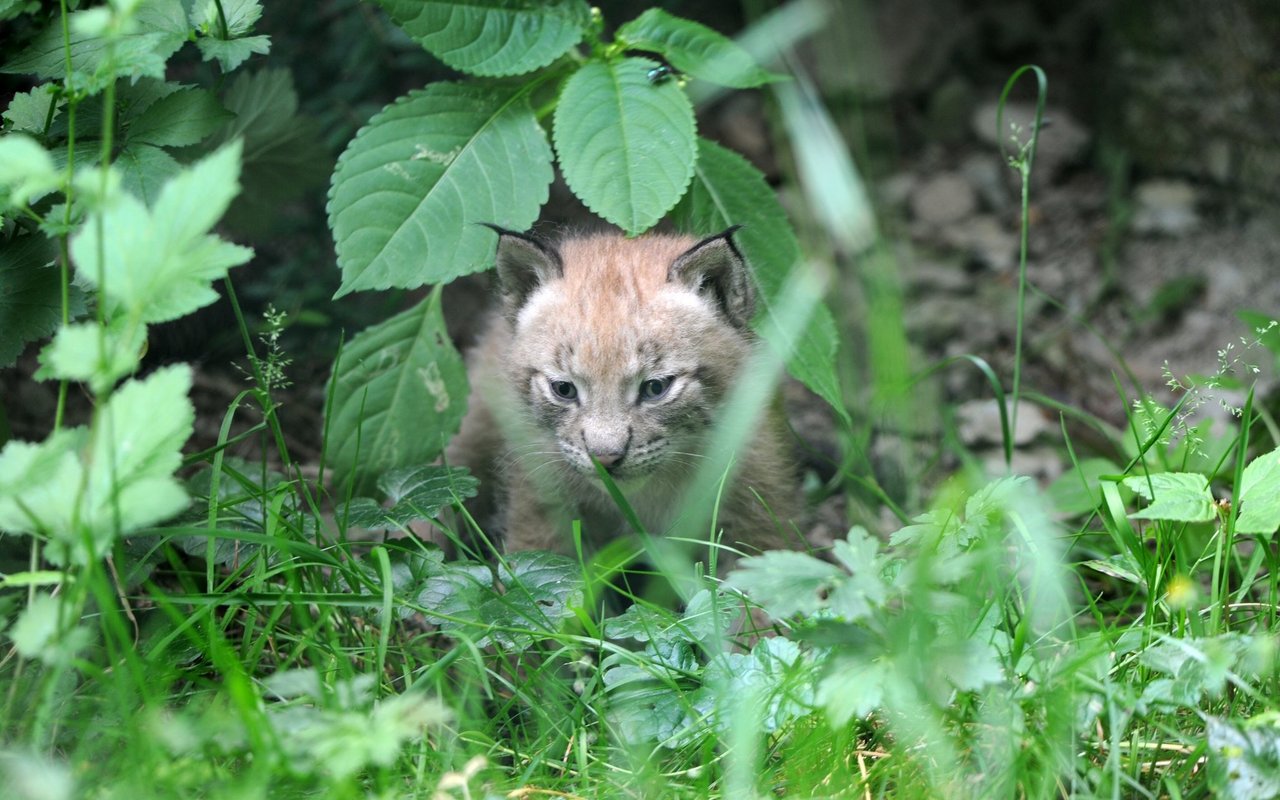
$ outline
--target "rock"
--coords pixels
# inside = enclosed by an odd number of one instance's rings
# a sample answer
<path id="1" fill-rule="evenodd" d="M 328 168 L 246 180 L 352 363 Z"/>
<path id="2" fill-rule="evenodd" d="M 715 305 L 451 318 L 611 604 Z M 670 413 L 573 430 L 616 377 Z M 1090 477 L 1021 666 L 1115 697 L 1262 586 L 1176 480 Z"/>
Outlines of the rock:
<path id="1" fill-rule="evenodd" d="M 1227 315 L 1233 315 L 1238 309 L 1250 307 L 1253 297 L 1248 276 L 1238 265 L 1230 261 L 1220 259 L 1208 264 L 1207 273 L 1211 278 L 1207 285 L 1206 304 L 1209 309 Z"/>
<path id="2" fill-rule="evenodd" d="M 1032 176 L 1045 175 L 1051 179 L 1057 176 L 1063 168 L 1078 161 L 1085 151 L 1091 139 L 1089 130 L 1062 108 L 1048 107 L 1044 112 Z M 1003 120 L 1004 130 L 996 132 L 998 101 L 993 100 L 979 106 L 970 119 L 972 128 L 979 140 L 995 148 L 1004 147 L 1010 156 L 1016 156 L 1018 146 L 1009 140 L 1014 134 L 1021 143 L 1029 138 L 1035 115 L 1035 103 L 1008 102 L 1005 107 Z"/>
<path id="3" fill-rule="evenodd" d="M 1003 441 L 998 402 L 994 400 L 978 399 L 962 403 L 956 410 L 959 434 L 962 441 L 969 445 L 1000 445 Z M 1039 409 L 1026 403 L 1021 403 L 1012 437 L 1016 446 L 1026 445 L 1052 428 Z"/>
<path id="4" fill-rule="evenodd" d="M 888 208 L 899 209 L 906 207 L 918 184 L 917 176 L 909 172 L 898 172 L 876 183 L 875 190 L 881 203 Z"/>
<path id="5" fill-rule="evenodd" d="M 915 219 L 933 225 L 943 225 L 958 222 L 972 215 L 977 209 L 977 197 L 969 182 L 957 173 L 946 172 L 931 177 L 917 187 L 910 197 L 910 208 Z"/>
<path id="6" fill-rule="evenodd" d="M 998 272 L 1006 272 L 1016 267 L 1019 245 L 1017 236 L 1004 228 L 996 217 L 984 214 L 975 216 L 960 223 L 946 226 L 940 233 L 940 238 L 947 244 L 967 253 L 983 266 Z"/>
<path id="7" fill-rule="evenodd" d="M 922 299 L 907 306 L 904 312 L 904 326 L 909 338 L 925 347 L 939 347 L 958 337 L 969 338 L 967 329 L 971 324 L 974 313 L 972 298 L 956 298 L 940 295 Z"/>
<path id="8" fill-rule="evenodd" d="M 1186 235 L 1199 227 L 1200 219 L 1195 209 L 1196 197 L 1194 188 L 1184 180 L 1148 180 L 1138 185 L 1135 192 L 1136 209 L 1132 221 L 1132 228 L 1136 233 L 1162 235 L 1176 237 Z"/>
<path id="9" fill-rule="evenodd" d="M 953 295 L 963 295 L 971 292 L 973 288 L 973 279 L 960 264 L 928 260 L 909 260 L 901 263 L 901 273 L 912 294 L 924 294 L 943 293 Z"/>
<path id="10" fill-rule="evenodd" d="M 1061 452 L 1055 448 L 1047 447 L 1037 447 L 1025 451 L 1017 450 L 1013 453 L 1012 462 L 1006 470 L 1002 451 L 995 451 L 983 454 L 982 461 L 986 474 L 993 477 L 1011 474 L 1031 477 L 1042 485 L 1046 485 L 1061 475 L 1064 469 L 1064 459 Z"/>

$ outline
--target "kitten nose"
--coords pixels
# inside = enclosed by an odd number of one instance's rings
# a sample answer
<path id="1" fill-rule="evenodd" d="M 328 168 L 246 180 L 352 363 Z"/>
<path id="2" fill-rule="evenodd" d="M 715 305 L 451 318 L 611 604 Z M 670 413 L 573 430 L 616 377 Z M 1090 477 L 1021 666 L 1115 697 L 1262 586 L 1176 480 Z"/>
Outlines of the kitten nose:
<path id="1" fill-rule="evenodd" d="M 604 467 L 608 470 L 611 469 L 621 462 L 625 454 L 625 450 L 609 450 L 589 451 L 591 455 Z"/>
<path id="2" fill-rule="evenodd" d="M 596 430 L 591 432 L 583 431 L 582 438 L 586 451 L 608 470 L 612 470 L 621 463 L 627 451 L 630 438 L 630 430 L 612 432 Z"/>
<path id="3" fill-rule="evenodd" d="M 610 470 L 615 465 L 622 460 L 622 453 L 591 453 L 605 470 Z"/>

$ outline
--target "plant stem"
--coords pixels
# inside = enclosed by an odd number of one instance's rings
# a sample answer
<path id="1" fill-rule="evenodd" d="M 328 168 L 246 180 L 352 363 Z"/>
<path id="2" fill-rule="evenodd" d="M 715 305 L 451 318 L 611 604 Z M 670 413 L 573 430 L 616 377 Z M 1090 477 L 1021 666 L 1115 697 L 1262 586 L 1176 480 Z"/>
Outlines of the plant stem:
<path id="1" fill-rule="evenodd" d="M 1047 79 L 1043 71 L 1036 65 L 1025 65 L 1017 70 L 1007 81 L 1000 97 L 997 114 L 997 135 L 1001 150 L 1005 152 L 1004 144 L 1003 115 L 1006 102 L 1011 90 L 1023 73 L 1032 71 L 1037 79 L 1037 102 L 1035 116 L 1029 139 L 1017 156 L 1010 160 L 1018 170 L 1021 181 L 1021 200 L 1019 274 L 1016 318 L 1015 349 L 1010 405 L 1010 435 L 1015 434 L 1020 396 L 1023 340 L 1025 324 L 1025 300 L 1027 288 L 1027 261 L 1029 216 L 1029 184 L 1047 96 Z M 1006 448 L 1006 468 L 1011 467 L 1011 448 Z"/>

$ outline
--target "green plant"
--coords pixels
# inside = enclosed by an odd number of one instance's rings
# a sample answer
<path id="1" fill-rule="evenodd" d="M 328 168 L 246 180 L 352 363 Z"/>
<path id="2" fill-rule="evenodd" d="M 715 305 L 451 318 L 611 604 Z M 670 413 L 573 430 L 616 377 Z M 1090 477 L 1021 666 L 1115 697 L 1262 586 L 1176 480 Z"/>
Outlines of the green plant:
<path id="1" fill-rule="evenodd" d="M 1278 433 L 1251 393 L 1220 430 L 1185 414 L 1234 377 L 1179 382 L 1192 391 L 1168 409 L 1142 391 L 1124 431 L 1017 386 L 1008 394 L 1059 411 L 1069 471 L 1042 494 L 1025 477 L 984 478 L 965 468 L 935 488 L 913 473 L 912 496 L 899 507 L 867 477 L 859 484 L 902 521 L 885 535 L 855 525 L 824 554 L 777 551 L 741 558 L 724 582 L 712 577 L 721 546 L 702 542 L 709 570 L 660 563 L 682 594 L 679 608 L 635 596 L 633 558 L 648 532 L 612 544 L 595 562 L 527 552 L 493 563 L 450 561 L 415 538 L 378 538 L 437 516 L 476 489 L 466 472 L 431 464 L 461 409 L 464 373 L 442 330 L 440 292 L 345 344 L 330 385 L 327 448 L 340 492 L 289 452 L 277 402 L 289 365 L 274 317 L 257 345 L 241 320 L 251 382 L 228 407 L 211 448 L 183 457 L 194 414 L 189 366 L 139 370 L 151 326 L 206 304 L 249 251 L 211 232 L 241 184 L 278 175 L 246 154 L 293 143 L 284 72 L 214 76 L 268 43 L 251 32 L 257 6 L 244 1 L 204 4 L 187 14 L 176 1 L 121 2 L 68 13 L 0 1 L 0 18 L 28 15 L 29 44 L 6 64 L 51 80 L 10 102 L 0 143 L 0 287 L 0 334 L 0 363 L 45 336 L 40 374 L 64 387 L 43 442 L 8 442 L 0 453 L 0 545 L 23 544 L 19 561 L 0 560 L 0 785 L 17 797 L 130 796 L 270 798 L 497 797 L 1275 797 L 1278 793 Z M 683 82 L 727 54 L 714 75 L 731 86 L 768 77 L 716 34 L 658 11 L 639 16 L 608 43 L 582 4 L 454 3 L 386 4 L 393 16 L 452 66 L 495 81 L 431 86 L 391 106 L 356 139 L 336 173 L 331 207 L 349 281 L 436 282 L 485 267 L 487 221 L 520 228 L 532 221 L 553 162 L 543 122 L 581 123 L 569 91 L 620 76 L 633 120 L 685 104 Z M 779 350 L 760 357 L 770 369 L 799 342 L 791 368 L 840 404 L 891 403 L 947 365 L 910 377 L 892 265 L 833 126 L 802 75 L 778 94 L 805 187 L 827 236 L 846 255 L 871 245 L 867 280 L 877 299 L 870 393 L 840 397 L 813 285 L 788 222 L 759 174 L 738 156 L 673 124 L 689 187 L 653 180 L 671 196 L 661 202 L 610 187 L 566 144 L 560 162 L 577 193 L 633 233 L 666 212 L 684 229 L 708 233 L 737 221 L 771 304 L 760 324 Z M 439 187 L 470 186 L 487 145 L 521 141 L 533 156 L 500 187 L 431 208 L 453 217 L 417 217 Z M 426 175 L 402 219 L 361 194 L 361 181 L 387 180 L 399 167 Z M 353 272 L 368 237 L 438 223 L 428 244 L 449 250 L 422 261 L 422 242 L 398 241 L 415 260 L 376 255 Z M 732 399 L 719 435 L 731 442 L 772 388 L 763 380 Z M 166 58 L 202 68 L 212 90 L 163 82 Z M 423 122 L 424 148 L 397 159 L 395 124 Z M 647 164 L 608 134 L 600 147 L 642 177 Z M 1277 353 L 1275 322 L 1245 313 L 1256 343 Z M 65 388 L 82 383 L 94 410 L 80 425 Z M 964 356 L 1002 399 L 1005 383 L 979 355 Z M 1077 454 L 1076 424 L 1096 432 L 1095 452 Z M 388 402 L 413 379 L 421 407 Z M 675 71 L 646 66 L 633 51 L 659 53 Z M 246 401 L 257 409 L 248 431 L 232 434 Z M 607 592 L 631 602 L 620 615 L 605 614 Z M 361 422 L 380 409 L 400 415 L 386 426 Z M 393 437 L 408 430 L 426 441 L 404 450 Z M 832 485 L 854 483 L 850 455 Z M 261 449 L 249 460 L 230 451 L 250 442 Z M 706 471 L 712 498 L 724 463 Z M 461 112 L 437 119 L 446 99 Z"/>
<path id="2" fill-rule="evenodd" d="M 592 211 L 632 235 L 644 232 L 668 214 L 680 229 L 705 235 L 743 224 L 736 238 L 756 272 L 765 300 L 758 326 L 763 335 L 781 346 L 779 324 L 770 317 L 801 257 L 797 238 L 762 175 L 738 155 L 696 135 L 693 107 L 684 90 L 689 79 L 736 87 L 760 86 L 778 77 L 759 68 L 739 46 L 704 26 L 654 8 L 619 26 L 611 41 L 603 38 L 604 19 L 582 0 L 540 4 L 477 2 L 464 5 L 389 1 L 380 4 L 407 33 L 451 67 L 477 77 L 469 82 L 435 83 L 401 97 L 378 114 L 352 139 L 334 171 L 328 212 L 344 280 L 338 293 L 439 284 L 490 267 L 496 235 L 482 223 L 523 231 L 537 219 L 557 162 L 570 188 Z M 381 470 L 428 462 L 438 454 L 460 420 L 466 389 L 462 366 L 447 341 L 436 335 L 442 324 L 436 293 L 422 304 L 355 337 L 334 370 L 334 403 L 328 411 L 332 462 L 338 481 L 353 478 L 357 489 L 367 488 Z M 832 316 L 819 305 L 793 346 L 779 348 L 793 373 L 844 414 L 833 365 L 836 337 Z M 410 441 L 396 435 L 410 418 L 427 427 Z M 417 382 L 422 370 L 432 370 L 426 393 L 395 390 Z M 374 376 L 366 373 L 373 352 L 382 354 Z"/>

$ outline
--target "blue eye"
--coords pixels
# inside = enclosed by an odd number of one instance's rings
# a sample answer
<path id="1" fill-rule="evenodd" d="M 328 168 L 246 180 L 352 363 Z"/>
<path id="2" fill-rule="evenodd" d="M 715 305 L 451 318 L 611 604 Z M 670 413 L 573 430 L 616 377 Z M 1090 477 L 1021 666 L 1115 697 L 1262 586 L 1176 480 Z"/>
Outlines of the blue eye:
<path id="1" fill-rule="evenodd" d="M 640 399 L 643 401 L 650 401 L 659 399 L 666 395 L 670 388 L 673 382 L 673 377 L 665 377 L 663 378 L 655 378 L 649 379 L 643 382 L 640 388 Z"/>
<path id="2" fill-rule="evenodd" d="M 577 391 L 576 387 L 572 382 L 559 380 L 551 380 L 550 383 L 551 390 L 556 397 L 565 400 L 573 400 L 577 398 Z"/>

